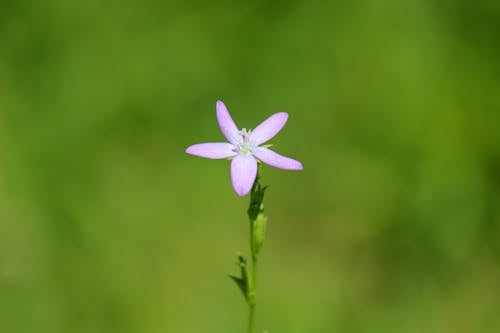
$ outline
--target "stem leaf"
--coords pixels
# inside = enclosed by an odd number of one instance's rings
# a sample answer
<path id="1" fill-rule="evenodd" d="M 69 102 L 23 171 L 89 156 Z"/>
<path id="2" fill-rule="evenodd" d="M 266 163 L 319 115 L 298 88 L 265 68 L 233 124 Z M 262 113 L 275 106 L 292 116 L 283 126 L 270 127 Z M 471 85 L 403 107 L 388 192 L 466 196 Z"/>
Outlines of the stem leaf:
<path id="1" fill-rule="evenodd" d="M 240 268 L 241 277 L 238 277 L 234 275 L 229 275 L 229 276 L 236 284 L 243 294 L 244 298 L 248 303 L 249 285 L 247 266 L 247 263 L 245 258 L 240 254 L 238 254 L 238 262 L 237 264 Z"/>

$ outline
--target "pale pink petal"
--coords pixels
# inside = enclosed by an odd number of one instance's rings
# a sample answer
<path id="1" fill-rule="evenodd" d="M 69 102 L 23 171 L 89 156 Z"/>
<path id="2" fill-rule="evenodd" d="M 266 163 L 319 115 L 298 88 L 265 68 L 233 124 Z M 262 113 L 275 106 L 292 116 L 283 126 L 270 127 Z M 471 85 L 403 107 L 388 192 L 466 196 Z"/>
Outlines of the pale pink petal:
<path id="1" fill-rule="evenodd" d="M 257 173 L 257 161 L 253 156 L 249 155 L 239 155 L 232 159 L 231 168 L 231 179 L 234 191 L 240 196 L 244 196 L 249 193 L 254 183 Z"/>
<path id="2" fill-rule="evenodd" d="M 235 144 L 241 141 L 241 137 L 239 133 L 238 129 L 230 115 L 225 105 L 222 101 L 216 101 L 216 111 L 218 123 L 221 130 L 223 134 L 229 142 Z"/>
<path id="3" fill-rule="evenodd" d="M 254 129 L 251 133 L 250 137 L 250 141 L 257 145 L 259 145 L 271 139 L 282 129 L 286 122 L 288 118 L 288 114 L 284 112 L 280 112 L 272 115 L 265 120 Z"/>
<path id="4" fill-rule="evenodd" d="M 256 147 L 253 153 L 253 155 L 263 162 L 269 165 L 280 169 L 289 170 L 302 170 L 303 168 L 302 164 L 298 161 L 288 157 L 283 156 L 267 148 L 261 147 Z"/>
<path id="5" fill-rule="evenodd" d="M 215 143 L 204 143 L 196 144 L 191 146 L 186 149 L 186 153 L 197 156 L 212 159 L 220 159 L 232 157 L 236 155 L 235 148 L 232 144 L 225 142 L 219 142 Z"/>

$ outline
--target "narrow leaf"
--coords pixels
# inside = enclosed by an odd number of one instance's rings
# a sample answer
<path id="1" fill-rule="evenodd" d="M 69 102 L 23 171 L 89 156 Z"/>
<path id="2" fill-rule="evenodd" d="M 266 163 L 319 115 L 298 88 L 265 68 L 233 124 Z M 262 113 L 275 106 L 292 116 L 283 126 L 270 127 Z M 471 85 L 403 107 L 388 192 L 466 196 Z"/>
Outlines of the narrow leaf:
<path id="1" fill-rule="evenodd" d="M 246 260 L 241 254 L 238 254 L 238 262 L 237 264 L 240 268 L 241 277 L 238 277 L 233 275 L 229 275 L 229 276 L 237 285 L 243 294 L 244 298 L 248 303 L 248 293 L 249 287 L 248 276 Z"/>

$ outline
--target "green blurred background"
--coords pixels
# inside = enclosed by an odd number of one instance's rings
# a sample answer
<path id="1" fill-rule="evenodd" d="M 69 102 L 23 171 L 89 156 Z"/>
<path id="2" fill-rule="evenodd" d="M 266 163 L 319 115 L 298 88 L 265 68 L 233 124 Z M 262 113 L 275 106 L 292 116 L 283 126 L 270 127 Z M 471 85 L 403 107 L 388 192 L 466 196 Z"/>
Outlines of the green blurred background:
<path id="1" fill-rule="evenodd" d="M 304 172 L 286 172 L 266 167 L 263 181 L 270 185 L 266 200 L 269 228 L 259 267 L 257 327 L 270 332 L 500 332 L 500 3 L 494 0 L 252 1 L 133 1 L 1 0 L 0 5 L 0 327 L 1 333 L 202 332 L 244 332 L 247 317 L 246 304 L 226 274 L 237 272 L 235 253 L 247 250 L 248 228 L 245 212 L 248 198 L 238 198 L 231 189 L 228 162 L 199 159 L 183 153 L 189 144 L 223 139 L 215 119 L 215 100 L 223 99 L 240 127 L 252 127 L 274 112 L 288 111 L 291 119 L 273 142 L 277 151 L 303 161 Z"/>

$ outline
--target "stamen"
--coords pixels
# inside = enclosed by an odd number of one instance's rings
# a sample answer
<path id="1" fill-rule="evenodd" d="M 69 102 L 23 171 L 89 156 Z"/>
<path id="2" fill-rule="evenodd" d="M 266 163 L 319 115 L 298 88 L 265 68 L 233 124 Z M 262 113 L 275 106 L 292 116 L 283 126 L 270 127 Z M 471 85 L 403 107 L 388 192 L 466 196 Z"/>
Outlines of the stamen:
<path id="1" fill-rule="evenodd" d="M 251 130 L 246 131 L 248 130 L 244 127 L 242 130 L 238 132 L 241 136 L 243 140 L 242 141 L 241 143 L 238 143 L 236 148 L 239 155 L 250 155 L 252 154 L 254 149 L 255 149 L 255 145 L 250 142 L 250 136 Z"/>

